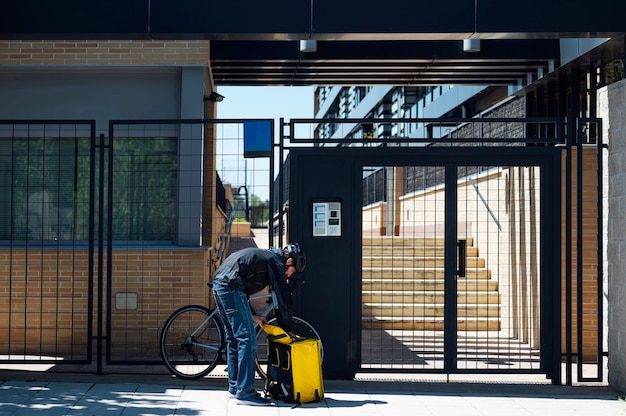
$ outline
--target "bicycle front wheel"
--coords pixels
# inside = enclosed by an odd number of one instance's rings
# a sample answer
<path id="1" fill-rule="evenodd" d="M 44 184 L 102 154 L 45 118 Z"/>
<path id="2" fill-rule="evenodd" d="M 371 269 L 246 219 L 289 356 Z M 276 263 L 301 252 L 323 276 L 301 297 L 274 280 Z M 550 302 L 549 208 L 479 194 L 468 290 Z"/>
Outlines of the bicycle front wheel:
<path id="1" fill-rule="evenodd" d="M 267 368 L 267 347 L 267 335 L 263 329 L 259 326 L 257 329 L 257 340 L 256 369 L 259 376 L 265 380 L 267 376 L 266 372 Z M 291 323 L 293 333 L 304 338 L 309 338 L 320 339 L 319 335 L 312 325 L 303 319 L 293 315 Z M 277 318 L 273 318 L 267 322 L 272 325 L 277 325 Z M 323 348 L 320 340 L 321 357 L 323 361 Z"/>
<path id="2" fill-rule="evenodd" d="M 216 310 L 210 310 L 204 306 L 190 305 L 179 309 L 170 316 L 163 327 L 160 338 L 160 352 L 166 366 L 170 372 L 180 378 L 191 380 L 206 376 L 217 364 L 222 358 L 222 352 L 224 351 L 225 339 L 223 325 Z"/>

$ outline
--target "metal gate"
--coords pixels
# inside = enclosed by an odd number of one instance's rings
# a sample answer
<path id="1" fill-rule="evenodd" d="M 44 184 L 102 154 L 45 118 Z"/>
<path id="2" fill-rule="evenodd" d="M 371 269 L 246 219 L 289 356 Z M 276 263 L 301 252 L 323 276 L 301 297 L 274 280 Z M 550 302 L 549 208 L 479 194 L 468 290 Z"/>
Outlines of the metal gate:
<path id="1" fill-rule="evenodd" d="M 318 256 L 332 247 L 337 258 L 360 257 L 361 278 L 353 281 L 361 301 L 352 308 L 360 317 L 360 331 L 347 341 L 344 348 L 354 343 L 360 344 L 358 372 L 462 373 L 541 373 L 558 385 L 563 377 L 569 385 L 573 382 L 572 369 L 577 369 L 577 381 L 601 380 L 603 364 L 602 265 L 603 241 L 602 203 L 603 151 L 598 120 L 576 120 L 578 135 L 566 137 L 560 119 L 443 119 L 339 120 L 293 120 L 281 152 L 302 155 L 301 147 L 315 149 L 304 156 L 325 161 L 345 155 L 345 163 L 360 170 L 355 176 L 362 178 L 362 207 L 360 213 L 348 210 L 341 215 L 359 215 L 358 232 L 342 236 L 349 241 L 357 235 L 360 241 L 348 255 L 333 241 L 306 240 L 308 244 L 319 248 Z M 422 123 L 438 137 L 414 138 L 398 134 Z M 347 188 L 337 192 L 316 190 L 317 194 L 307 193 L 307 199 L 330 196 L 339 202 L 352 191 Z M 308 221 L 306 201 L 292 209 L 293 224 Z M 317 176 L 324 165 L 312 163 L 305 170 L 291 169 L 291 173 Z M 300 179 L 289 187 L 293 193 L 314 184 Z M 299 227 L 298 239 L 308 239 L 307 224 Z M 342 268 L 331 261 L 327 269 Z M 345 309 L 334 314 L 344 317 Z"/>
<path id="2" fill-rule="evenodd" d="M 9 365 L 31 363 L 53 366 L 79 364 L 89 371 L 102 372 L 105 366 L 156 365 L 164 371 L 158 348 L 158 335 L 165 320 L 178 307 L 192 303 L 211 306 L 207 281 L 228 250 L 233 222 L 238 219 L 253 224 L 267 222 L 267 209 L 236 209 L 242 189 L 269 197 L 269 155 L 252 163 L 249 170 L 240 160 L 246 122 L 264 123 L 265 133 L 273 135 L 273 120 L 162 120 L 110 121 L 108 134 L 96 134 L 95 121 L 32 121 L 0 121 L 0 206 L 1 278 L 0 363 Z M 218 160 L 223 169 L 218 173 Z"/>
<path id="3" fill-rule="evenodd" d="M 0 255 L 3 259 L 0 263 L 0 315 L 0 362 L 5 364 L 32 363 L 52 365 L 65 364 L 86 364 L 92 361 L 92 339 L 96 317 L 94 313 L 94 281 L 91 274 L 94 269 L 94 238 L 96 231 L 94 222 L 95 178 L 102 169 L 95 162 L 96 149 L 103 144 L 96 142 L 94 121 L 82 120 L 26 121 L 0 121 Z"/>
<path id="4" fill-rule="evenodd" d="M 391 370 L 429 372 L 545 372 L 547 349 L 553 338 L 546 329 L 558 315 L 558 310 L 550 310 L 551 305 L 558 304 L 558 259 L 553 257 L 554 242 L 550 240 L 557 202 L 551 189 L 558 187 L 554 156 L 543 160 L 523 152 L 513 156 L 490 151 L 492 157 L 465 150 L 463 160 L 450 162 L 440 157 L 437 165 L 397 165 L 378 168 L 368 166 L 363 170 L 382 177 L 387 202 L 364 206 L 363 218 L 363 320 L 362 367 L 370 371 Z"/>
<path id="5" fill-rule="evenodd" d="M 272 147 L 274 162 L 231 169 L 274 177 L 274 169 L 294 148 L 315 148 L 323 160 L 326 150 L 354 164 L 353 150 L 359 150 L 360 203 L 353 247 L 360 275 L 355 288 L 359 301 L 351 313 L 359 316 L 359 327 L 350 340 L 358 342 L 359 350 L 338 358 L 348 362 L 357 358 L 357 371 L 460 372 L 541 372 L 558 381 L 591 381 L 601 380 L 604 363 L 603 193 L 604 153 L 599 119 L 568 120 L 566 126 L 554 119 L 483 119 L 455 120 L 397 119 L 399 120 L 290 120 L 288 134 Z M 2 279 L 0 363 L 23 363 L 96 365 L 160 364 L 156 339 L 162 323 L 178 305 L 210 302 L 205 283 L 223 255 L 225 227 L 234 208 L 219 204 L 225 191 L 213 156 L 231 154 L 219 148 L 219 140 L 242 141 L 244 120 L 175 120 L 111 122 L 108 136 L 96 134 L 94 121 L 0 121 L 0 183 Z M 278 239 L 310 233 L 308 222 L 290 230 L 284 224 L 297 223 L 301 212 L 288 210 L 299 190 L 283 168 L 277 182 L 266 184 Z M 398 134 L 399 127 L 427 123 L 440 137 L 414 138 Z M 319 139 L 314 131 L 327 127 L 341 138 Z M 559 155 L 559 163 L 532 156 L 546 150 Z M 247 195 L 250 184 L 234 176 L 233 185 Z M 556 222 L 545 221 L 545 209 L 561 213 Z"/>

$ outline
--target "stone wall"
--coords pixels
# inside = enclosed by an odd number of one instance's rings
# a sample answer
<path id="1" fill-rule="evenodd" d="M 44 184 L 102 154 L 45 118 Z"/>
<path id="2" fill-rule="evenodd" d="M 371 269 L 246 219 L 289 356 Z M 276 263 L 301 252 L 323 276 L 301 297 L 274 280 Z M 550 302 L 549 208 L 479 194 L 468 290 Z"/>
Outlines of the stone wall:
<path id="1" fill-rule="evenodd" d="M 609 146 L 609 172 L 608 257 L 609 294 L 608 321 L 609 384 L 616 389 L 626 393 L 626 325 L 626 186 L 626 79 L 608 86 L 608 117 L 604 121 L 608 124 Z"/>

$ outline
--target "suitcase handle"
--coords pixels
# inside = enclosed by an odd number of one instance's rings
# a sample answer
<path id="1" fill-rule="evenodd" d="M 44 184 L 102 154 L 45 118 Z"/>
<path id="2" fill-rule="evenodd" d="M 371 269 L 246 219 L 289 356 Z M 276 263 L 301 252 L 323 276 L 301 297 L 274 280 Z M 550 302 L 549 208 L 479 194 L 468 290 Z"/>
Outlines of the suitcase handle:
<path id="1" fill-rule="evenodd" d="M 284 356 L 283 365 L 281 365 L 281 356 L 280 351 L 278 348 L 274 348 L 271 352 L 273 353 L 273 359 L 270 359 L 271 365 L 276 368 L 281 368 L 284 370 L 288 371 L 290 368 L 290 352 L 288 351 L 284 351 Z"/>
<path id="2" fill-rule="evenodd" d="M 280 367 L 280 356 L 278 348 L 275 348 L 270 350 L 270 354 L 272 354 L 272 357 L 270 357 L 269 361 L 273 367 L 277 368 Z"/>
<path id="3" fill-rule="evenodd" d="M 283 366 L 282 369 L 288 371 L 290 370 L 290 364 L 291 362 L 290 357 L 290 353 L 289 351 L 285 351 L 285 358 L 286 358 L 284 363 L 285 365 L 286 364 L 286 368 L 284 364 Z"/>

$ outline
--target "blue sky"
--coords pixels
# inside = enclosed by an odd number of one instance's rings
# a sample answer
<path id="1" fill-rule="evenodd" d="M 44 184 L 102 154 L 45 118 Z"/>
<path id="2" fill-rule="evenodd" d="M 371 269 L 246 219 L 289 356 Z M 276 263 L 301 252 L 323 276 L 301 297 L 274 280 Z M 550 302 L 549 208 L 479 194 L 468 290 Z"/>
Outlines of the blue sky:
<path id="1" fill-rule="evenodd" d="M 281 117 L 288 118 L 313 118 L 314 87 L 309 86 L 305 87 L 218 87 L 217 91 L 225 96 L 224 101 L 217 104 L 217 112 L 218 118 L 273 118 L 277 119 Z"/>
<path id="2" fill-rule="evenodd" d="M 222 102 L 217 103 L 217 119 L 230 119 L 271 118 L 275 120 L 275 133 L 279 132 L 278 124 L 281 117 L 287 120 L 294 118 L 313 118 L 314 100 L 314 87 L 218 87 L 217 92 L 225 97 Z M 249 194 L 257 195 L 263 200 L 269 199 L 269 158 L 244 159 L 242 138 L 220 147 L 219 142 L 220 131 L 218 129 L 218 146 L 217 169 L 223 181 L 230 183 L 235 187 L 246 185 Z M 229 132 L 220 133 L 230 137 L 240 137 L 241 132 Z"/>

